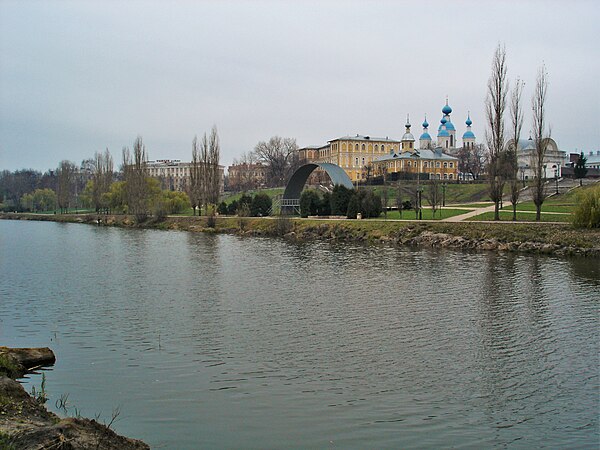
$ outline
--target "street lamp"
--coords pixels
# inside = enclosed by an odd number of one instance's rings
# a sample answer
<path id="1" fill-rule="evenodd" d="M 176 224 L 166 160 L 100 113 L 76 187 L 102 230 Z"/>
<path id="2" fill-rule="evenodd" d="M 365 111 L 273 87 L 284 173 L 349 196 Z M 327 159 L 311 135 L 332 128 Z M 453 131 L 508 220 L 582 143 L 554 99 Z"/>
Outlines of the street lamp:
<path id="1" fill-rule="evenodd" d="M 445 181 L 442 185 L 442 192 L 443 196 L 442 201 L 442 205 L 443 207 L 447 206 L 445 204 L 446 186 L 446 183 Z"/>

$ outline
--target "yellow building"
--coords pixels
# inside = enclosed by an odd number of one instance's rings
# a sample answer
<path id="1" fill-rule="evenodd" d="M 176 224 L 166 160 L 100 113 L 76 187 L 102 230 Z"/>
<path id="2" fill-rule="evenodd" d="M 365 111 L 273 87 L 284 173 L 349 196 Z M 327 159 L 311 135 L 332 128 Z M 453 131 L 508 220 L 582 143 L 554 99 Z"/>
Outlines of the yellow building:
<path id="1" fill-rule="evenodd" d="M 354 136 L 345 136 L 328 141 L 328 144 L 320 147 L 316 146 L 306 147 L 299 149 L 301 159 L 308 162 L 331 163 L 338 165 L 344 169 L 352 181 L 358 181 L 366 178 L 368 170 L 373 167 L 373 162 L 382 156 L 391 152 L 397 152 L 400 147 L 400 141 L 394 140 L 387 137 L 381 138 L 359 135 Z"/>
<path id="2" fill-rule="evenodd" d="M 442 113 L 436 141 L 432 139 L 428 131 L 429 124 L 426 118 L 422 125 L 424 130 L 419 139 L 419 148 L 415 147 L 416 141 L 410 131 L 411 125 L 407 116 L 406 130 L 401 140 L 387 138 L 379 138 L 362 135 L 346 136 L 328 141 L 327 145 L 305 147 L 299 150 L 300 161 L 308 162 L 333 163 L 343 168 L 353 182 L 364 180 L 370 175 L 377 175 L 402 172 L 428 174 L 429 179 L 458 180 L 458 160 L 454 155 L 459 151 L 455 127 L 451 120 L 452 109 L 446 100 Z M 464 147 L 474 147 L 476 139 L 471 129 L 472 122 L 469 114 L 465 123 L 467 128 L 462 138 Z"/>
<path id="3" fill-rule="evenodd" d="M 441 146 L 416 149 L 414 145 L 415 140 L 410 130 L 411 126 L 407 118 L 406 130 L 401 141 L 401 151 L 389 153 L 378 158 L 373 162 L 375 174 L 379 175 L 402 172 L 402 173 L 427 174 L 428 179 L 449 180 L 458 180 L 458 159 L 450 155 L 443 152 Z M 424 125 L 426 135 L 427 124 L 425 120 Z M 420 146 L 424 147 L 422 141 Z M 420 140 L 423 141 L 423 135 Z"/>

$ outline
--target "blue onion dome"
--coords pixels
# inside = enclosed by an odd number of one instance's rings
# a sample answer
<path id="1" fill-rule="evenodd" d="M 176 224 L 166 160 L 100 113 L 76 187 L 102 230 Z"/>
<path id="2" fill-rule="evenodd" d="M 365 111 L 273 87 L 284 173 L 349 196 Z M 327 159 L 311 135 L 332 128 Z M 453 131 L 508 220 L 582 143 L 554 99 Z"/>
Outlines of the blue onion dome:
<path id="1" fill-rule="evenodd" d="M 446 129 L 441 129 L 438 134 L 438 137 L 449 137 L 450 135 Z"/>
<path id="2" fill-rule="evenodd" d="M 424 140 L 431 141 L 432 139 L 429 133 L 425 132 L 420 136 L 420 140 Z"/>
<path id="3" fill-rule="evenodd" d="M 468 115 L 468 117 L 465 123 L 467 126 L 471 126 L 472 124 L 472 122 L 470 118 L 470 115 Z"/>
<path id="4" fill-rule="evenodd" d="M 423 123 L 422 122 L 422 126 L 423 128 L 427 128 L 429 127 L 429 123 L 427 121 L 426 116 L 425 119 Z"/>
<path id="5" fill-rule="evenodd" d="M 454 126 L 450 120 L 448 120 L 445 125 L 446 125 L 446 129 L 450 131 L 455 131 L 455 127 Z"/>
<path id="6" fill-rule="evenodd" d="M 441 124 L 443 125 L 447 123 L 447 119 L 444 117 L 442 117 L 442 119 L 440 121 Z"/>
<path id="7" fill-rule="evenodd" d="M 475 136 L 473 132 L 471 131 L 466 131 L 463 135 L 462 139 L 475 139 Z"/>
<path id="8" fill-rule="evenodd" d="M 442 113 L 446 115 L 447 115 L 451 114 L 452 110 L 452 108 L 446 102 L 446 104 L 442 109 Z"/>

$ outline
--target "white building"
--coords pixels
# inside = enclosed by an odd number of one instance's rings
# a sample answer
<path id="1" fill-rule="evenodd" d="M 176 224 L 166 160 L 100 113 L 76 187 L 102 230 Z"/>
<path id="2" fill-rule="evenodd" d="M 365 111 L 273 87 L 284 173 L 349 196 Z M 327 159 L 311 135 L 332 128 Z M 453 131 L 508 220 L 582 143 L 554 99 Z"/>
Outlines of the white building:
<path id="1" fill-rule="evenodd" d="M 149 176 L 156 178 L 160 180 L 163 188 L 174 191 L 185 191 L 189 183 L 191 167 L 191 162 L 182 162 L 179 160 L 158 160 L 154 161 L 148 161 L 147 166 Z M 224 184 L 224 167 L 219 165 L 221 192 L 223 192 Z"/>
<path id="2" fill-rule="evenodd" d="M 543 178 L 560 178 L 562 175 L 562 167 L 567 163 L 567 156 L 566 152 L 559 150 L 555 141 L 550 138 L 546 138 L 546 148 L 543 167 Z M 535 143 L 531 137 L 519 141 L 517 148 L 517 158 L 519 169 L 519 177 L 524 180 L 533 179 L 534 175 L 532 168 L 532 163 L 535 153 Z M 507 148 L 511 148 L 515 145 L 513 140 L 509 140 L 506 144 Z"/>

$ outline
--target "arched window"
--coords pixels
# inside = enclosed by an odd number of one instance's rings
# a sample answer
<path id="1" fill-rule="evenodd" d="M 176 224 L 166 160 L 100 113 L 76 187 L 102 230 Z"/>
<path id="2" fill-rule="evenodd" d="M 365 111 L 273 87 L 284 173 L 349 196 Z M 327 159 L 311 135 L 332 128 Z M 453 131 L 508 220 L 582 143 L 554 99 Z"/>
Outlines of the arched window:
<path id="1" fill-rule="evenodd" d="M 366 150 L 365 149 L 365 145 L 363 142 L 362 147 L 362 151 Z"/>
<path id="2" fill-rule="evenodd" d="M 423 164 L 423 168 L 427 168 L 428 167 L 428 163 L 426 160 Z"/>
<path id="3" fill-rule="evenodd" d="M 357 144 L 355 144 L 355 151 L 358 151 L 359 149 L 359 145 Z"/>
<path id="4" fill-rule="evenodd" d="M 409 161 L 407 161 L 407 167 L 411 167 L 411 162 Z"/>
<path id="5" fill-rule="evenodd" d="M 452 180 L 453 179 L 453 175 L 451 172 L 449 175 L 449 179 Z"/>
<path id="6" fill-rule="evenodd" d="M 378 146 L 379 145 L 375 144 L 375 149 L 376 153 L 378 150 Z"/>
<path id="7" fill-rule="evenodd" d="M 440 161 L 436 162 L 436 168 L 440 168 L 440 162 L 438 162 Z"/>
<path id="8" fill-rule="evenodd" d="M 444 179 L 447 180 L 448 178 L 448 174 L 444 173 Z"/>
<path id="9" fill-rule="evenodd" d="M 454 168 L 454 163 L 452 162 L 450 162 L 449 165 L 450 168 Z"/>
<path id="10" fill-rule="evenodd" d="M 446 162 L 444 162 L 443 165 L 444 168 L 447 168 L 448 167 L 448 163 Z"/>

